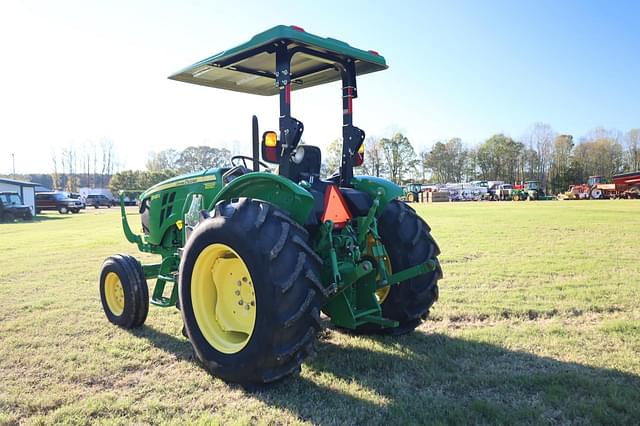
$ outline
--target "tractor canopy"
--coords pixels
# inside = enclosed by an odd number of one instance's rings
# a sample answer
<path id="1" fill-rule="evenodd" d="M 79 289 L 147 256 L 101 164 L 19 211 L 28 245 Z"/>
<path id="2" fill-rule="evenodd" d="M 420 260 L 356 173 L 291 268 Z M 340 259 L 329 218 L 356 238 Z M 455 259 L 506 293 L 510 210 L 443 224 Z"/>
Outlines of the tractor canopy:
<path id="1" fill-rule="evenodd" d="M 343 62 L 354 61 L 356 76 L 387 69 L 385 58 L 372 50 L 367 51 L 355 48 L 344 42 L 331 38 L 324 38 L 305 32 L 301 27 L 280 25 L 251 37 L 249 41 L 238 46 L 209 57 L 170 76 L 170 79 L 217 88 L 260 95 L 275 95 L 279 93 L 276 51 L 279 44 L 286 44 L 292 53 L 290 59 L 291 91 L 340 80 L 342 77 L 341 70 L 336 67 L 336 60 Z"/>

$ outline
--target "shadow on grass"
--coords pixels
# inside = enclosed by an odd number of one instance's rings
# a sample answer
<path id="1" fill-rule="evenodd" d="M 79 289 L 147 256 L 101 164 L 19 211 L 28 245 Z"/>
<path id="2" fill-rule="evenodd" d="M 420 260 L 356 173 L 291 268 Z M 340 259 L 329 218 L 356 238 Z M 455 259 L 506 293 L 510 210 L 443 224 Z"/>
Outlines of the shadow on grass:
<path id="1" fill-rule="evenodd" d="M 46 222 L 66 219 L 70 218 L 77 215 L 78 214 L 61 214 L 58 213 L 54 214 L 48 214 L 50 215 L 41 214 L 34 216 L 31 220 L 27 221 L 22 221 L 19 223 L 42 222 Z"/>
<path id="2" fill-rule="evenodd" d="M 271 406 L 295 413 L 300 419 L 319 424 L 387 423 L 392 424 L 553 423 L 635 424 L 640 416 L 640 377 L 613 370 L 596 368 L 510 350 L 495 345 L 434 334 L 415 333 L 398 338 L 383 336 L 365 337 L 354 342 L 357 346 L 339 347 L 325 340 L 318 342 L 318 355 L 304 364 L 305 375 L 286 379 L 280 383 L 262 388 L 250 394 Z M 136 334 L 149 340 L 153 345 L 173 353 L 180 358 L 194 362 L 190 344 L 186 340 L 146 327 Z M 332 329 L 328 333 L 340 333 Z"/>
<path id="3" fill-rule="evenodd" d="M 46 222 L 64 219 L 71 217 L 71 214 L 67 215 L 58 214 L 54 216 L 55 215 L 44 215 L 40 214 L 35 216 L 29 220 L 20 219 L 16 219 L 10 222 L 8 221 L 0 221 L 0 224 L 4 224 L 17 226 L 22 225 L 28 225 L 33 223 Z"/>

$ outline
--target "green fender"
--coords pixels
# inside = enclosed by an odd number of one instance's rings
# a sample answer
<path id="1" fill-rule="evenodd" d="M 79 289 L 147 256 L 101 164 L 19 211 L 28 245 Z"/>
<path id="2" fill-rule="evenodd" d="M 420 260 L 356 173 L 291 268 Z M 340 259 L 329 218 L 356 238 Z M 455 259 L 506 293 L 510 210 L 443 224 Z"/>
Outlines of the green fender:
<path id="1" fill-rule="evenodd" d="M 403 195 L 403 189 L 391 181 L 378 177 L 370 176 L 355 176 L 352 180 L 352 184 L 354 189 L 368 193 L 374 200 L 378 195 L 380 198 L 380 204 L 376 213 L 381 214 L 384 209 L 389 202 Z"/>
<path id="2" fill-rule="evenodd" d="M 216 203 L 222 200 L 229 200 L 241 197 L 247 197 L 262 200 L 273 204 L 286 211 L 297 222 L 303 226 L 314 206 L 314 198 L 310 193 L 290 180 L 274 174 L 262 172 L 255 172 L 246 174 L 234 179 L 221 190 L 213 200 L 208 210 L 212 210 Z"/>

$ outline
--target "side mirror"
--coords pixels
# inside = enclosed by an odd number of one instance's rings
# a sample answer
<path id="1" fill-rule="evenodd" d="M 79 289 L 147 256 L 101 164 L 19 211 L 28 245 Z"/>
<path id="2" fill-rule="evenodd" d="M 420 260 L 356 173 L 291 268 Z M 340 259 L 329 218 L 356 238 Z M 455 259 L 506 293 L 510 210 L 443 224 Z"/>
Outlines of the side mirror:
<path id="1" fill-rule="evenodd" d="M 358 167 L 362 165 L 364 161 L 365 147 L 364 143 L 363 141 L 354 156 L 354 166 Z"/>
<path id="2" fill-rule="evenodd" d="M 277 138 L 277 134 L 273 131 L 267 131 L 263 133 L 261 145 L 262 157 L 264 161 L 275 164 L 280 162 L 281 152 L 281 142 Z"/>

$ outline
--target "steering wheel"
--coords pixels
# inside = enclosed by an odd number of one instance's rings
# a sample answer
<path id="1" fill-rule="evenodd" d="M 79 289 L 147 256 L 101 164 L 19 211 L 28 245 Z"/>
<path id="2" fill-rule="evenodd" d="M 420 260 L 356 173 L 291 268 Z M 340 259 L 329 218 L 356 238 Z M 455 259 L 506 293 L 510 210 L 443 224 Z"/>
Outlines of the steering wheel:
<path id="1" fill-rule="evenodd" d="M 253 168 L 253 161 L 254 161 L 252 157 L 244 155 L 236 155 L 230 158 L 230 160 L 233 167 L 235 167 L 239 165 L 240 164 L 236 164 L 236 161 L 241 160 L 244 167 L 250 170 L 254 169 Z M 259 165 L 266 169 L 267 171 L 271 171 L 271 168 L 265 163 L 259 160 L 258 161 Z M 252 167 L 247 167 L 247 160 L 251 166 Z"/>

